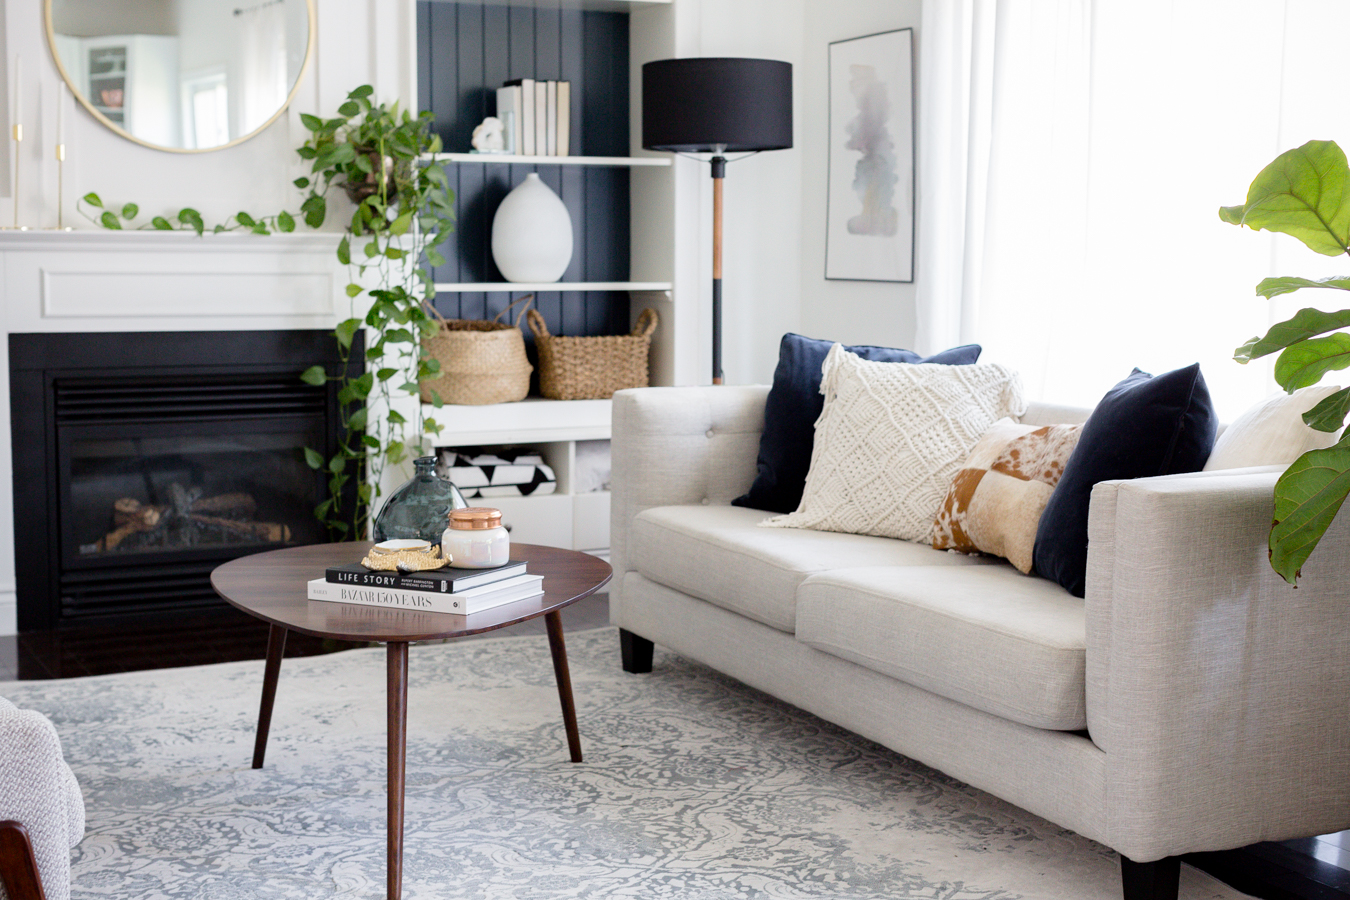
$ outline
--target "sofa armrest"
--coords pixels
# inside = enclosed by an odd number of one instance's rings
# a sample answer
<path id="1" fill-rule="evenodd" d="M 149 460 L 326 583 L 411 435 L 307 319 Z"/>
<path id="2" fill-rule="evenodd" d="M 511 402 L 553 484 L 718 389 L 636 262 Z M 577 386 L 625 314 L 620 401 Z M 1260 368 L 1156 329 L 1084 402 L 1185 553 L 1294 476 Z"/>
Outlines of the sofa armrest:
<path id="1" fill-rule="evenodd" d="M 1246 469 L 1105 483 L 1093 490 L 1087 591 L 1088 725 L 1093 740 L 1106 752 L 1108 820 L 1117 831 L 1110 844 L 1135 860 L 1340 830 L 1350 823 L 1350 610 L 1350 516 L 1340 515 L 1308 562 L 1296 590 L 1269 567 L 1267 547 L 1277 469 Z"/>
<path id="2" fill-rule="evenodd" d="M 754 478 L 768 386 L 663 387 L 622 390 L 613 396 L 611 456 L 612 460 L 611 529 L 610 560 L 615 572 L 609 586 L 611 609 L 620 603 L 624 573 L 629 569 L 626 553 L 627 537 L 633 518 L 643 510 L 657 506 L 708 503 L 725 504 L 747 491 Z"/>
<path id="3" fill-rule="evenodd" d="M 18 709 L 0 699 L 0 820 L 18 821 L 28 832 L 47 900 L 66 900 L 70 895 L 70 848 L 79 842 L 84 830 L 84 805 L 75 778 L 63 759 L 59 738 L 50 721 L 35 711 Z"/>

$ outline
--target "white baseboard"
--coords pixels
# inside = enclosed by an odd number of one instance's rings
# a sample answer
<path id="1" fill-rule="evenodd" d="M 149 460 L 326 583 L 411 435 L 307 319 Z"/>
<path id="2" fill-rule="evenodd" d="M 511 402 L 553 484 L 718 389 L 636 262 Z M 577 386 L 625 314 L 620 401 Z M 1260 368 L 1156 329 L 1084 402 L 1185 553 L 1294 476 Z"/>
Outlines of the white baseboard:
<path id="1" fill-rule="evenodd" d="M 17 605 L 15 592 L 0 592 L 0 636 L 17 634 Z"/>

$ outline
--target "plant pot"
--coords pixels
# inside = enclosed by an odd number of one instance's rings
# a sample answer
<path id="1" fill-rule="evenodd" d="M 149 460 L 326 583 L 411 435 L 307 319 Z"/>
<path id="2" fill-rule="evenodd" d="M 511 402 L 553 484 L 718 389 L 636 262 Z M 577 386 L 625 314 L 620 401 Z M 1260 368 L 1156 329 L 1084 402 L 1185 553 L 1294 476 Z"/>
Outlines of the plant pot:
<path id="1" fill-rule="evenodd" d="M 371 160 L 373 171 L 366 174 L 363 180 L 355 181 L 347 180 L 342 183 L 343 190 L 354 204 L 359 204 L 366 199 L 379 193 L 380 188 L 378 176 L 379 162 L 379 154 L 373 149 L 358 148 L 358 152 L 363 152 Z M 386 203 L 392 203 L 399 193 L 395 181 L 395 163 L 391 158 L 385 164 L 386 182 Z"/>

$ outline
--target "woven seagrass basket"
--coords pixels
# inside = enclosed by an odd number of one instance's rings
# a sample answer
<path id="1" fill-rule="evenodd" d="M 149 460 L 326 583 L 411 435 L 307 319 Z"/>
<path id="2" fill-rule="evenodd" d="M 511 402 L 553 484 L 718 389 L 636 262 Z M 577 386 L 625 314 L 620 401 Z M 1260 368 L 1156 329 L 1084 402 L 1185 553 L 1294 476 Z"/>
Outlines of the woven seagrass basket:
<path id="1" fill-rule="evenodd" d="M 526 318 L 535 339 L 539 354 L 540 386 L 542 395 L 548 398 L 565 400 L 609 398 L 616 390 L 647 386 L 649 382 L 648 356 L 651 336 L 658 324 L 656 311 L 649 308 L 642 311 L 631 334 L 607 336 L 554 336 L 550 334 L 542 316 L 534 308 L 528 311 Z"/>
<path id="2" fill-rule="evenodd" d="M 533 299 L 532 294 L 516 300 L 491 320 L 444 319 L 432 309 L 433 316 L 439 320 L 436 333 L 422 341 L 425 352 L 440 364 L 440 374 L 421 383 L 420 391 L 423 402 L 433 402 L 432 390 L 447 404 L 482 405 L 522 400 L 528 393 L 532 368 L 527 359 L 523 336 L 519 328 L 519 314 L 515 324 L 499 321 L 515 304 Z"/>

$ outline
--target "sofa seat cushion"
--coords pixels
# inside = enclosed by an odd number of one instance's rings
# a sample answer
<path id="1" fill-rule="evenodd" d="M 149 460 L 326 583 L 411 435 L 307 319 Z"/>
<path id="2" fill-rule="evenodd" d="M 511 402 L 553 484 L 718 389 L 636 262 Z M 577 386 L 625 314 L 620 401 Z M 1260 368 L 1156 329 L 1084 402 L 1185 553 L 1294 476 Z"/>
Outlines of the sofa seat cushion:
<path id="1" fill-rule="evenodd" d="M 630 565 L 650 580 L 792 634 L 796 627 L 796 591 L 804 579 L 818 572 L 862 566 L 983 567 L 994 560 L 935 550 L 927 546 L 887 538 L 793 529 L 763 529 L 755 526 L 771 514 L 753 509 L 716 505 L 655 507 L 637 515 L 628 536 Z"/>
<path id="2" fill-rule="evenodd" d="M 1033 727 L 1070 731 L 1085 729 L 1085 603 L 1051 581 L 1023 575 L 1006 564 L 954 568 L 877 566 L 825 572 L 805 579 L 798 592 L 797 639 L 817 649 L 977 709 Z"/>

